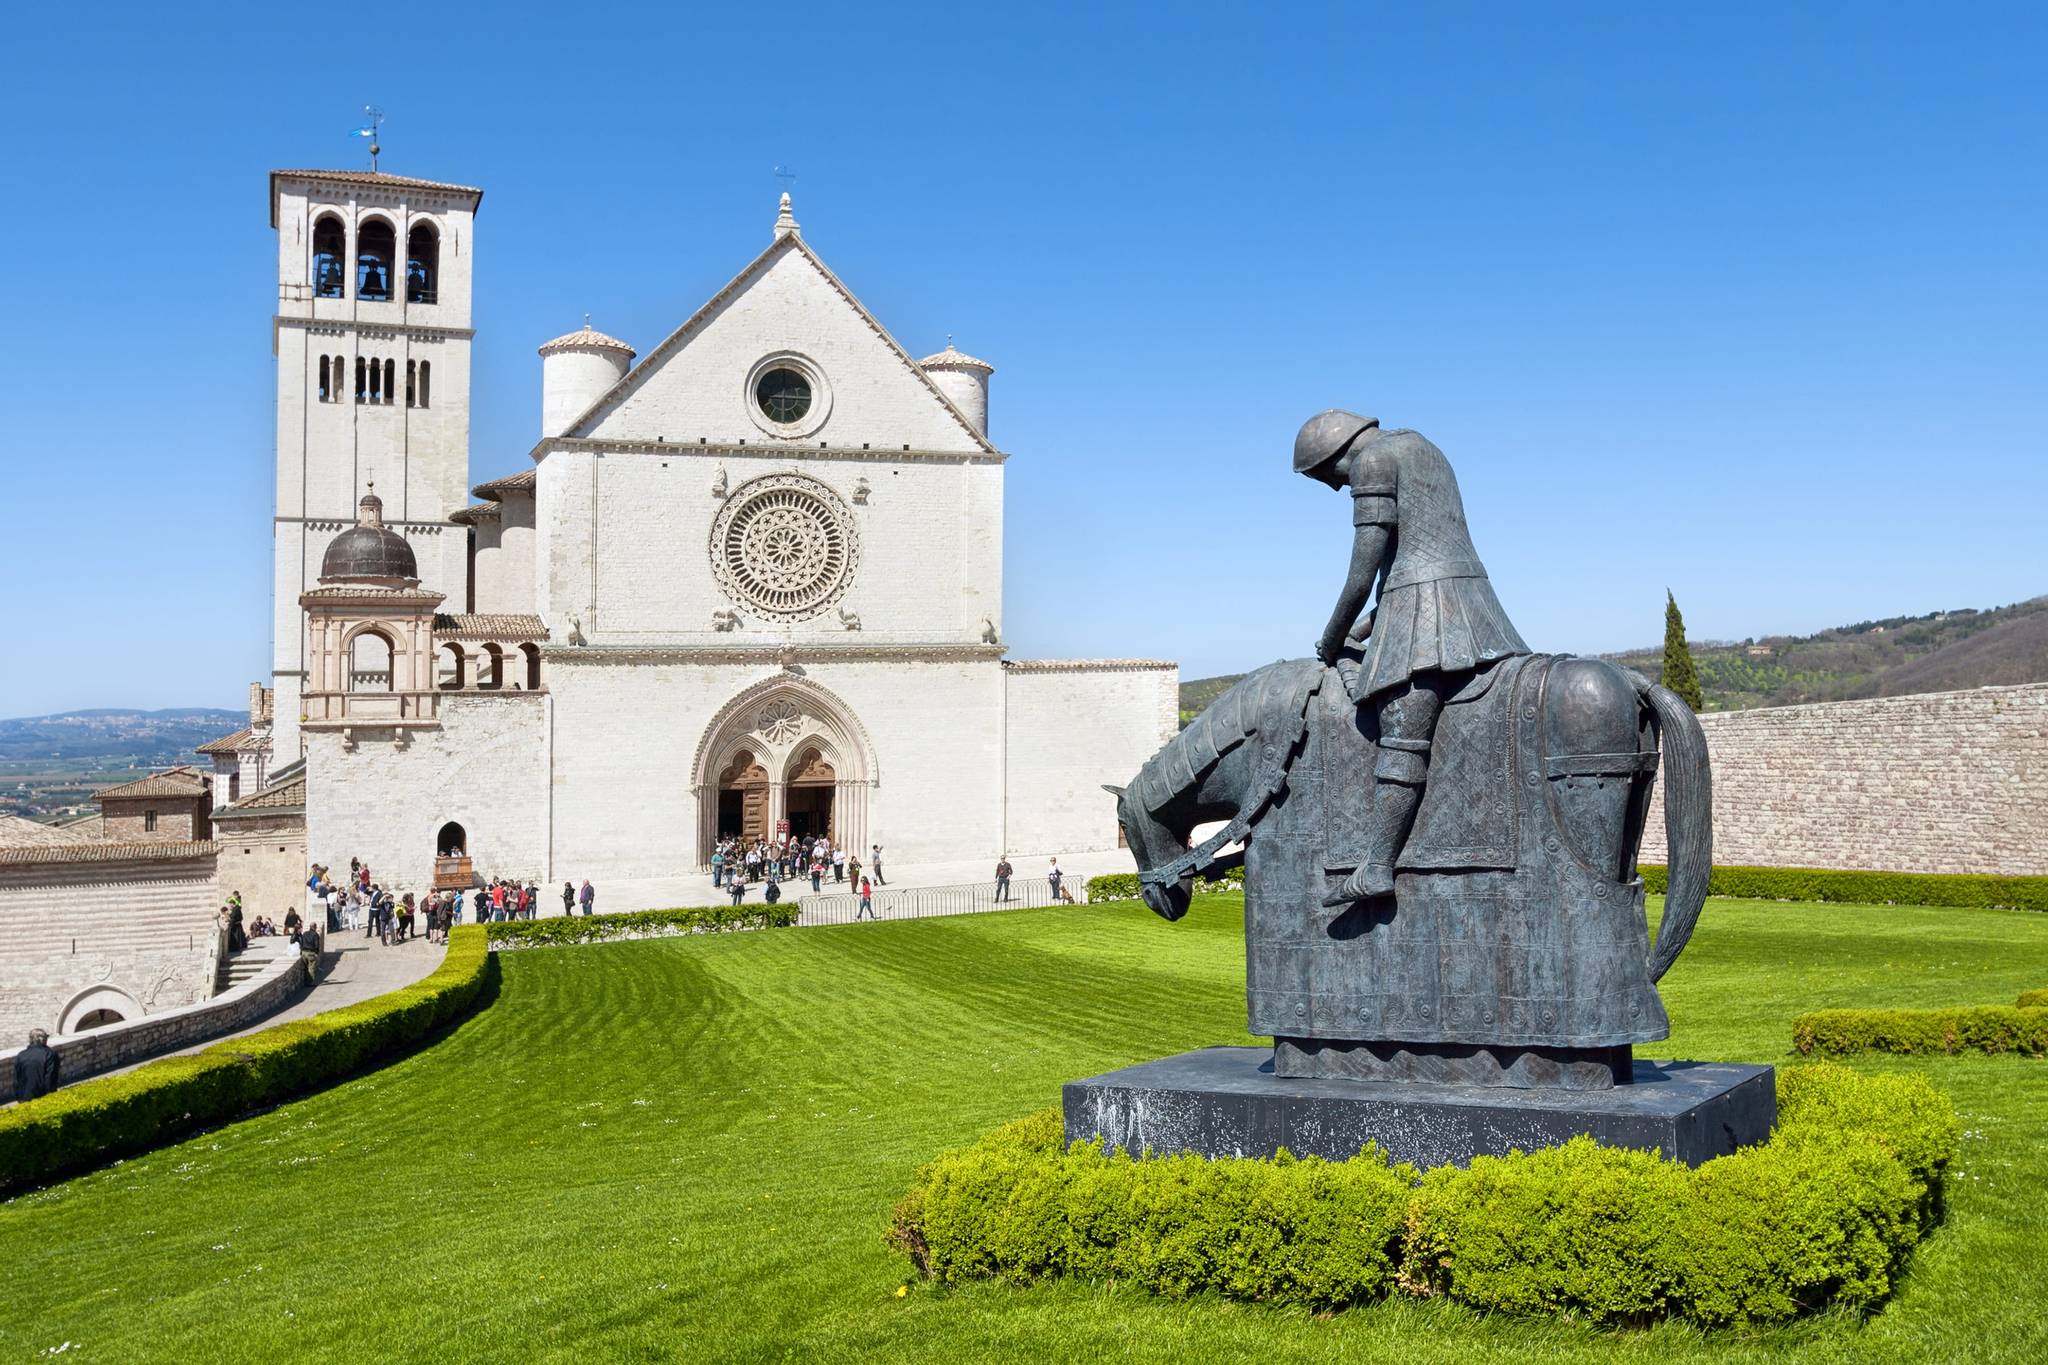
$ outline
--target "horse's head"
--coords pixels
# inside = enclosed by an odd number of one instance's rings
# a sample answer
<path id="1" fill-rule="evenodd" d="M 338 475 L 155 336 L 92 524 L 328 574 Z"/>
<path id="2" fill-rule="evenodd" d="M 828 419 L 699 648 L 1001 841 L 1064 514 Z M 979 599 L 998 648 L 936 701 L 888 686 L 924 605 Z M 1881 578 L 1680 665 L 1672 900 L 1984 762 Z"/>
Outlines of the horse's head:
<path id="1" fill-rule="evenodd" d="M 1192 899 L 1193 880 L 1191 875 L 1168 887 L 1142 880 L 1143 874 L 1185 852 L 1185 845 L 1146 811 L 1138 809 L 1127 788 L 1105 784 L 1103 789 L 1116 797 L 1118 822 L 1141 875 L 1141 897 L 1149 907 L 1166 920 L 1175 921 L 1185 915 Z"/>

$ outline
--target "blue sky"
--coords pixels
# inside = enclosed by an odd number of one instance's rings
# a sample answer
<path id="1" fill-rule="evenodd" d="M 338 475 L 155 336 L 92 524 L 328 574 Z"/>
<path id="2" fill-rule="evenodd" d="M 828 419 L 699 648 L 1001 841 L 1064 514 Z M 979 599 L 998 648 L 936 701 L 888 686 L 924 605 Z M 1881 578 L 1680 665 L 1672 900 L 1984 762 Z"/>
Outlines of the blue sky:
<path id="1" fill-rule="evenodd" d="M 583 317 L 647 350 L 764 244 L 786 164 L 807 238 L 914 354 L 957 342 L 994 363 L 991 434 L 1009 452 L 1005 634 L 1019 656 L 1172 656 L 1190 678 L 1305 653 L 1331 606 L 1348 552 L 1348 507 L 1288 469 L 1293 430 L 1313 410 L 1346 405 L 1431 435 L 1458 467 L 1479 548 L 1520 630 L 1536 648 L 1590 653 L 1657 641 L 1667 584 L 1697 637 L 1741 638 L 2048 592 L 2044 262 L 2047 20 L 2039 6 L 1621 6 L 719 7 L 372 8 L 111 6 L 10 15 L 8 204 L 0 224 L 0 412 L 10 518 L 0 568 L 11 621 L 0 716 L 96 705 L 236 704 L 267 667 L 274 372 L 268 344 L 275 261 L 264 177 L 272 167 L 360 164 L 359 109 L 386 109 L 384 169 L 481 185 L 472 470 L 476 480 L 524 469 L 539 417 L 537 345 Z"/>

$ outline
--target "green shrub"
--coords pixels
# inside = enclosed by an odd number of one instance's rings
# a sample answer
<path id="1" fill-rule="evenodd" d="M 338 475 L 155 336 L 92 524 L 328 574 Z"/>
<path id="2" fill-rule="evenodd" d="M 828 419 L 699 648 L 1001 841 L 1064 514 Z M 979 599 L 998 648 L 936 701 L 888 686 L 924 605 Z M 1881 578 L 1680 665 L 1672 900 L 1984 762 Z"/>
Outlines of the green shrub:
<path id="1" fill-rule="evenodd" d="M 1715 866 L 1710 874 L 1709 895 L 1749 899 L 1868 904 L 1905 904 L 1955 907 L 2048 910 L 2048 877 L 1931 874 L 1844 870 Z M 1668 869 L 1646 864 L 1639 869 L 1650 894 L 1665 894 Z"/>
<path id="2" fill-rule="evenodd" d="M 196 1054 L 158 1059 L 125 1073 L 86 1080 L 0 1112 L 0 1189 L 18 1189 L 113 1157 L 148 1149 L 194 1128 L 224 1122 L 326 1084 L 413 1043 L 468 1011 L 494 969 L 482 925 L 454 928 L 443 964 L 421 981 L 369 1000 L 217 1043 Z"/>
<path id="3" fill-rule="evenodd" d="M 2048 1008 L 2048 989 L 2037 989 L 2021 993 L 2016 1001 L 2016 1007 L 2021 1009 L 2040 1008 Z"/>
<path id="4" fill-rule="evenodd" d="M 1769 1141 L 1690 1169 L 1646 1152 L 1601 1147 L 1589 1140 L 1419 1173 L 1370 1147 L 1349 1162 L 1133 1156 L 1088 1143 L 1063 1149 L 1060 1114 L 1045 1110 L 927 1164 L 895 1211 L 888 1237 L 925 1276 L 947 1282 L 993 1277 L 1024 1281 L 1055 1275 L 1134 1281 L 1166 1296 L 1213 1292 L 1228 1298 L 1329 1310 L 1402 1291 L 1510 1313 L 1568 1313 L 1601 1322 L 1643 1323 L 1675 1316 L 1706 1326 L 1778 1323 L 1833 1301 L 1864 1309 L 1888 1296 L 1905 1256 L 1938 1217 L 1942 1182 L 1961 1137 L 1950 1103 L 1921 1077 L 1867 1076 L 1826 1063 L 1779 1072 L 1779 1126 Z"/>
<path id="5" fill-rule="evenodd" d="M 1981 1006 L 1932 1009 L 1836 1009 L 1800 1015 L 1793 1022 L 1793 1045 L 1800 1054 L 1847 1055 L 1862 1052 L 1908 1054 L 1955 1053 L 1973 1051 L 2041 1056 L 2048 1053 L 2048 1007 Z M 2042 994 L 2030 991 L 2022 1000 Z"/>
<path id="6" fill-rule="evenodd" d="M 489 923 L 478 927 L 488 931 L 491 948 L 568 945 L 681 934 L 794 926 L 800 913 L 795 899 L 769 904 L 666 909 L 591 916 L 566 916 Z"/>
<path id="7" fill-rule="evenodd" d="M 1087 879 L 1086 898 L 1090 903 L 1141 899 L 1140 875 L 1133 873 L 1101 874 Z M 1244 886 L 1244 868 L 1240 865 L 1229 869 L 1219 878 L 1196 878 L 1196 894 L 1242 891 Z"/>

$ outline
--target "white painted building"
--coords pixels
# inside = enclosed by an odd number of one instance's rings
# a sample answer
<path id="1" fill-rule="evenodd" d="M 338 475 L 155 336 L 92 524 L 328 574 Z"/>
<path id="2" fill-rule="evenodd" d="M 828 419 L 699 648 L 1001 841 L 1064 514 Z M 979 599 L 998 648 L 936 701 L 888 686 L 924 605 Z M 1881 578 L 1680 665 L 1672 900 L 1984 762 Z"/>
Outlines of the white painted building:
<path id="1" fill-rule="evenodd" d="M 720 833 L 824 832 L 856 851 L 881 842 L 897 864 L 1107 850 L 1119 838 L 1105 782 L 1124 782 L 1177 726 L 1177 668 L 1154 660 L 1016 662 L 1001 642 L 1004 455 L 987 434 L 990 366 L 952 348 L 915 360 L 804 242 L 785 195 L 767 248 L 645 356 L 587 326 L 544 345 L 541 432 L 525 467 L 478 486 L 467 505 L 470 308 L 478 190 L 374 173 L 291 171 L 271 177 L 280 248 L 276 654 L 272 769 L 304 751 L 309 858 L 336 866 L 361 856 L 401 885 L 421 883 L 435 853 L 459 844 L 481 875 L 633 879 L 700 867 Z"/>

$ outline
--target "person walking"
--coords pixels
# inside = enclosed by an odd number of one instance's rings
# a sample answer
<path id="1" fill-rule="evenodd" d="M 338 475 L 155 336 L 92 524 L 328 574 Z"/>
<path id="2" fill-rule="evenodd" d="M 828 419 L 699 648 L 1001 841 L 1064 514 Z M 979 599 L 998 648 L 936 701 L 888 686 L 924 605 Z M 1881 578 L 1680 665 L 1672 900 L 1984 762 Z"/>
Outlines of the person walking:
<path id="1" fill-rule="evenodd" d="M 822 856 L 814 853 L 811 861 L 809 870 L 811 883 L 814 894 L 821 892 L 821 885 L 824 872 L 824 864 Z"/>
<path id="2" fill-rule="evenodd" d="M 576 892 L 572 882 L 566 880 L 563 884 L 561 895 L 564 917 L 574 915 Z"/>
<path id="3" fill-rule="evenodd" d="M 882 847 L 878 843 L 871 848 L 871 872 L 874 885 L 886 885 L 886 879 L 883 874 Z"/>
<path id="4" fill-rule="evenodd" d="M 996 892 L 995 898 L 998 903 L 1005 902 L 1009 899 L 1010 884 L 1014 869 L 1004 854 L 1000 857 L 995 869 Z"/>
<path id="5" fill-rule="evenodd" d="M 747 882 L 739 876 L 735 876 L 729 879 L 728 886 L 732 905 L 736 907 L 742 903 L 747 889 Z"/>
<path id="6" fill-rule="evenodd" d="M 862 878 L 859 883 L 859 892 L 860 902 L 856 917 L 856 922 L 863 917 L 876 918 L 872 904 L 872 886 L 868 879 Z"/>
<path id="7" fill-rule="evenodd" d="M 1056 903 L 1062 899 L 1062 886 L 1064 875 L 1058 865 L 1057 858 L 1052 857 L 1047 877 L 1052 899 Z"/>
<path id="8" fill-rule="evenodd" d="M 847 860 L 846 850 L 842 847 L 835 847 L 831 854 L 833 863 L 835 883 L 842 883 L 846 882 Z"/>
<path id="9" fill-rule="evenodd" d="M 723 845 L 716 846 L 710 859 L 710 864 L 714 889 L 721 887 L 723 883 L 724 865 L 724 852 Z"/>
<path id="10" fill-rule="evenodd" d="M 59 1086 L 60 1058 L 48 1045 L 49 1032 L 39 1027 L 29 1030 L 27 1045 L 16 1056 L 14 1064 L 14 1098 L 18 1102 L 31 1100 L 53 1092 Z"/>
<path id="11" fill-rule="evenodd" d="M 587 879 L 582 883 L 579 893 L 579 899 L 583 916 L 593 915 L 595 892 L 592 883 Z"/>
<path id="12" fill-rule="evenodd" d="M 776 873 L 772 870 L 768 875 L 764 891 L 764 901 L 771 905 L 779 902 L 781 895 L 780 884 Z"/>

